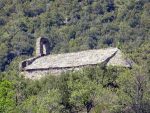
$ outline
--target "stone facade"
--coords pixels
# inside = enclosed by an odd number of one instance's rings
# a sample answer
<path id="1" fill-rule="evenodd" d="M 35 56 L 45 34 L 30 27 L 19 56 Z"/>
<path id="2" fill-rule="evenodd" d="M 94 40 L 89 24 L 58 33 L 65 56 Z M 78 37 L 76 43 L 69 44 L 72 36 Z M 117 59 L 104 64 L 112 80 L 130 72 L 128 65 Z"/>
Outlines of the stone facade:
<path id="1" fill-rule="evenodd" d="M 62 73 L 62 72 L 78 70 L 88 66 L 94 66 L 102 64 L 105 66 L 115 66 L 131 68 L 132 67 L 132 63 L 131 61 L 126 59 L 120 49 L 116 48 L 110 48 L 100 49 L 88 50 L 77 52 L 72 53 L 54 54 L 50 54 L 50 44 L 47 38 L 46 38 L 41 37 L 37 39 L 36 46 L 36 56 L 32 58 L 25 60 L 20 63 L 20 68 L 22 72 L 25 76 L 27 78 L 34 79 L 38 79 L 48 74 L 58 75 Z"/>
<path id="2" fill-rule="evenodd" d="M 39 37 L 36 42 L 36 55 L 37 57 L 40 56 L 46 55 L 50 54 L 50 44 L 48 39 L 44 37 Z"/>

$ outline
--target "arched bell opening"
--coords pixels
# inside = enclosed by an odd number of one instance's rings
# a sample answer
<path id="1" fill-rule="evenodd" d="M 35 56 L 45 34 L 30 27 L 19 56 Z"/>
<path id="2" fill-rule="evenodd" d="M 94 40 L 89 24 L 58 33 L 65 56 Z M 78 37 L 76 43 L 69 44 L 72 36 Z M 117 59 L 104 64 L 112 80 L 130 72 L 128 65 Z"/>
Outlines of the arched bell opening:
<path id="1" fill-rule="evenodd" d="M 36 56 L 44 56 L 50 54 L 50 44 L 48 39 L 43 37 L 41 37 L 37 39 L 36 48 Z"/>

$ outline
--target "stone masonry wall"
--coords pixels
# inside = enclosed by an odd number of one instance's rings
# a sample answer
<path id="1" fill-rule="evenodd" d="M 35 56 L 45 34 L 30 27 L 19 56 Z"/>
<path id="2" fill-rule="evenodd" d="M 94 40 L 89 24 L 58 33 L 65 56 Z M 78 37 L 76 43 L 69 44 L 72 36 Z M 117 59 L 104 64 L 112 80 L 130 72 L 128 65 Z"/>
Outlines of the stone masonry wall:
<path id="1" fill-rule="evenodd" d="M 36 56 L 41 56 L 50 54 L 50 44 L 48 39 L 43 37 L 39 37 L 36 42 Z"/>

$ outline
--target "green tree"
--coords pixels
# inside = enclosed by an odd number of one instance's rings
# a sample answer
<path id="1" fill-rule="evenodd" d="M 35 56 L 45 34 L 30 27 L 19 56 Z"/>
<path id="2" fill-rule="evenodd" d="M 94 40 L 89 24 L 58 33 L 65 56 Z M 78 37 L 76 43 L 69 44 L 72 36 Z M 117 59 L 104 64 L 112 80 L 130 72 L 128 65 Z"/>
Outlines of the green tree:
<path id="1" fill-rule="evenodd" d="M 149 85 L 147 76 L 142 73 L 138 71 L 136 72 L 126 71 L 126 72 L 122 74 L 122 75 L 118 77 L 117 81 L 119 85 L 120 88 L 118 89 L 117 93 L 119 98 L 120 106 L 124 107 L 123 108 L 122 110 L 126 110 L 130 112 L 133 111 L 136 113 L 145 113 L 149 112 L 149 108 L 146 107 L 149 106 Z"/>
<path id="2" fill-rule="evenodd" d="M 15 97 L 14 99 L 15 95 L 14 97 L 15 94 L 13 84 L 11 82 L 7 80 L 4 80 L 0 82 L 0 112 L 5 113 L 11 112 L 15 107 Z"/>
<path id="3" fill-rule="evenodd" d="M 37 96 L 30 96 L 30 98 L 29 98 L 23 102 L 23 105 L 22 103 L 20 111 L 30 113 L 60 113 L 60 110 L 64 107 L 60 105 L 61 101 L 61 95 L 57 89 L 51 89 L 53 90 L 48 90 L 46 94 L 44 94 L 42 93 Z"/>

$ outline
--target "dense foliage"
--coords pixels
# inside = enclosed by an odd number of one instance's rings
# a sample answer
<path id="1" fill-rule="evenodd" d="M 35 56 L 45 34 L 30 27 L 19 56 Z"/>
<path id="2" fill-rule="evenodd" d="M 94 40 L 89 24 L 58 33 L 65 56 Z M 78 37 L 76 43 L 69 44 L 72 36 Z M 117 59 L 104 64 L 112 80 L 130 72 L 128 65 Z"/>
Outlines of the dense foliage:
<path id="1" fill-rule="evenodd" d="M 150 4 L 149 0 L 0 0 L 0 113 L 67 113 L 86 112 L 99 113 L 103 112 L 110 113 L 149 113 L 150 111 L 150 79 L 149 81 L 150 73 L 150 36 L 149 38 L 150 30 Z M 52 76 L 48 76 L 38 81 L 33 81 L 25 79 L 19 75 L 18 66 L 20 61 L 34 55 L 35 47 L 35 40 L 40 36 L 48 37 L 50 41 L 51 53 L 57 53 L 77 51 L 89 49 L 94 49 L 108 47 L 118 47 L 131 59 L 136 63 L 135 67 L 131 70 L 122 68 L 110 67 L 109 68 L 103 67 L 90 68 L 84 69 L 78 72 L 70 73 L 65 73 L 58 77 Z"/>
<path id="2" fill-rule="evenodd" d="M 60 76 L 54 76 L 50 75 L 43 78 L 39 80 L 34 80 L 36 81 L 25 79 L 16 72 L 14 71 L 9 71 L 1 74 L 2 77 L 0 81 L 0 112 L 5 113 L 81 113 L 83 112 L 100 113 L 104 112 L 109 113 L 121 113 L 119 112 L 128 113 L 150 113 L 149 105 L 150 107 L 150 87 L 149 78 L 148 74 L 143 75 L 142 69 L 138 68 L 138 67 L 134 69 L 130 70 L 130 69 L 111 67 L 108 68 L 104 67 L 98 66 L 96 67 L 91 67 L 75 72 L 69 73 L 65 73 Z"/>

